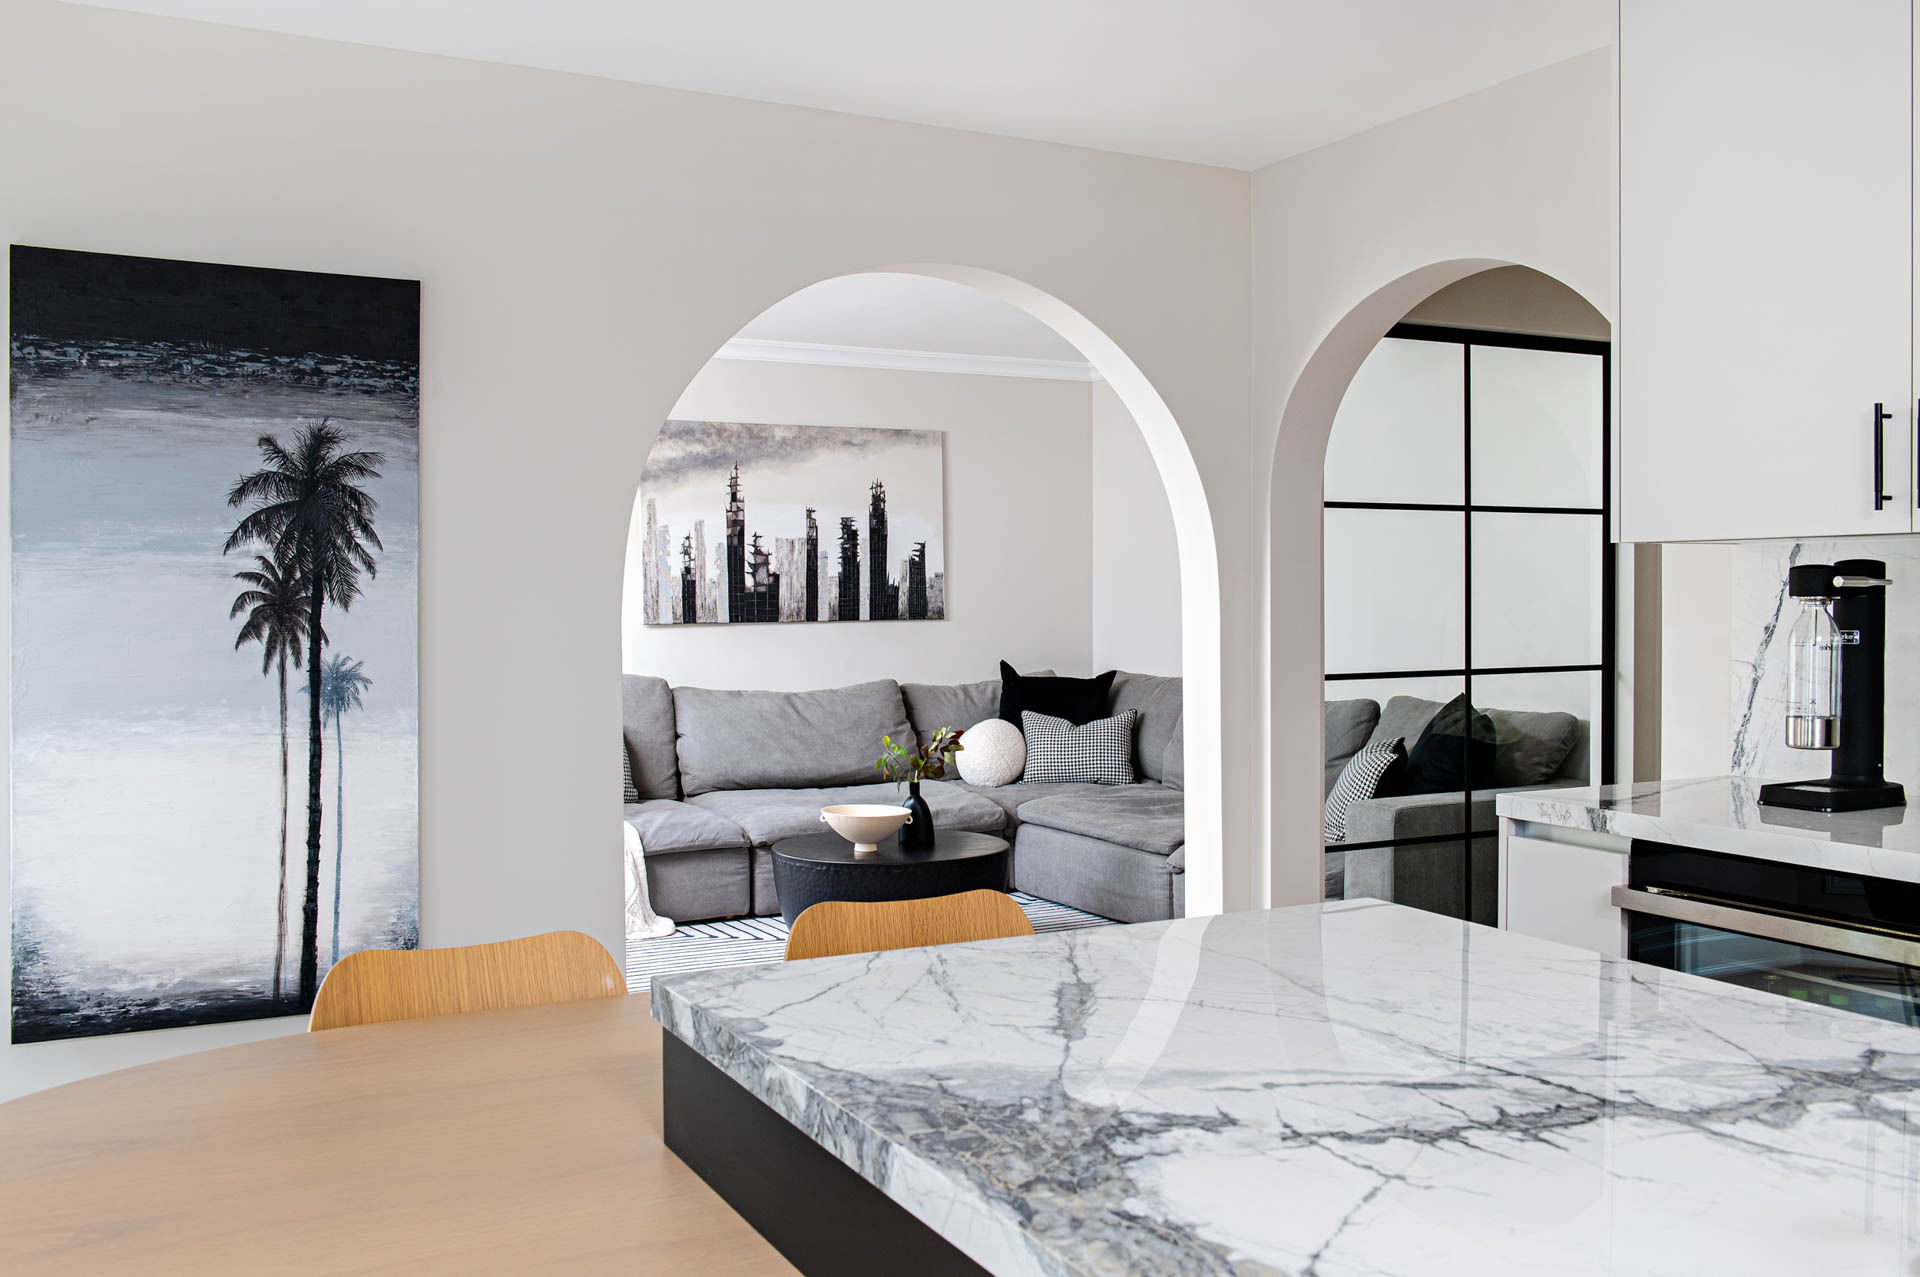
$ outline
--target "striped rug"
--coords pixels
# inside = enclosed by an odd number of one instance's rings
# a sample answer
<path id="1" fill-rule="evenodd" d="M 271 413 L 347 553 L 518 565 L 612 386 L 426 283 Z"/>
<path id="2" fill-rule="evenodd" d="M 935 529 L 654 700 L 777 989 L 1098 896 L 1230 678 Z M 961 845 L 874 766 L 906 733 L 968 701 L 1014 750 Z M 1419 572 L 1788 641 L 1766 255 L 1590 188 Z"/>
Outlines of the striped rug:
<path id="1" fill-rule="evenodd" d="M 781 962 L 789 929 L 783 918 L 773 916 L 685 924 L 668 937 L 628 941 L 626 973 L 630 989 L 637 992 L 649 990 L 652 976 L 695 971 Z M 1112 924 L 1112 920 L 1015 891 L 1011 896 L 1022 908 L 1037 932 L 1041 933 Z"/>

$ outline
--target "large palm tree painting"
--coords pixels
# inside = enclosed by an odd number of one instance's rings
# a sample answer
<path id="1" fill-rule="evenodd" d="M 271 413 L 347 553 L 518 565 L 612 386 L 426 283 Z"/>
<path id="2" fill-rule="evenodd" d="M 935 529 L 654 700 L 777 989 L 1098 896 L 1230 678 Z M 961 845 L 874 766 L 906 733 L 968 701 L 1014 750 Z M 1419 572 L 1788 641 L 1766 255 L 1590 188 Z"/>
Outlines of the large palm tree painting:
<path id="1" fill-rule="evenodd" d="M 303 1013 L 332 963 L 357 949 L 418 943 L 417 803 L 418 289 L 417 283 L 15 247 L 11 252 L 12 634 L 12 1041 L 23 1042 Z"/>

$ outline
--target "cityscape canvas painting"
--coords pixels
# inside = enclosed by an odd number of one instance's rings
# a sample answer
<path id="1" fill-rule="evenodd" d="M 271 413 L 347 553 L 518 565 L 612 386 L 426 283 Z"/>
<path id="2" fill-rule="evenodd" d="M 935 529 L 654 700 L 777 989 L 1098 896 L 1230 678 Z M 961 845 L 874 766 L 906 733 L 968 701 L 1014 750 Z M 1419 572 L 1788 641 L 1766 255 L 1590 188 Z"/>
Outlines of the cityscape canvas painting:
<path id="1" fill-rule="evenodd" d="M 945 619 L 947 605 L 943 537 L 944 485 L 942 431 L 800 426 L 674 420 L 666 422 L 650 454 L 642 479 L 643 520 L 633 531 L 642 541 L 644 623 L 652 625 Z"/>
<path id="2" fill-rule="evenodd" d="M 418 283 L 17 247 L 11 249 L 11 857 L 12 1041 L 18 1043 L 304 1013 L 329 966 L 352 950 L 418 944 L 417 769 Z"/>

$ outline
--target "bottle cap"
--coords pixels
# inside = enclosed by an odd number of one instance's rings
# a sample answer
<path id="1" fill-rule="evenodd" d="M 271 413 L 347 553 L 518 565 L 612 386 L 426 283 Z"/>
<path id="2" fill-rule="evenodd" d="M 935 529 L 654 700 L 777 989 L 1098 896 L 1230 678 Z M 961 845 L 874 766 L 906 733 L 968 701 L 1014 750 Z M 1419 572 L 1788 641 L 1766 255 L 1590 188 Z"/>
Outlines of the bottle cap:
<path id="1" fill-rule="evenodd" d="M 1833 564 L 1798 564 L 1789 568 L 1788 591 L 1793 598 L 1834 598 L 1837 592 L 1833 582 L 1837 570 Z"/>

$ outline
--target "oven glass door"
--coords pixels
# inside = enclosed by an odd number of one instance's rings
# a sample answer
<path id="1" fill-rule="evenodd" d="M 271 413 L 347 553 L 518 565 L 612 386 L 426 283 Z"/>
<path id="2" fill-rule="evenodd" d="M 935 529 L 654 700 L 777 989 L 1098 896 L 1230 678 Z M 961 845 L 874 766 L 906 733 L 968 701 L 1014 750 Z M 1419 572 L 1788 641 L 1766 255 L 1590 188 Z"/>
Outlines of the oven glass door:
<path id="1" fill-rule="evenodd" d="M 1629 956 L 1654 965 L 1913 1026 L 1920 1026 L 1920 967 L 1806 946 L 1695 923 L 1629 912 Z"/>

